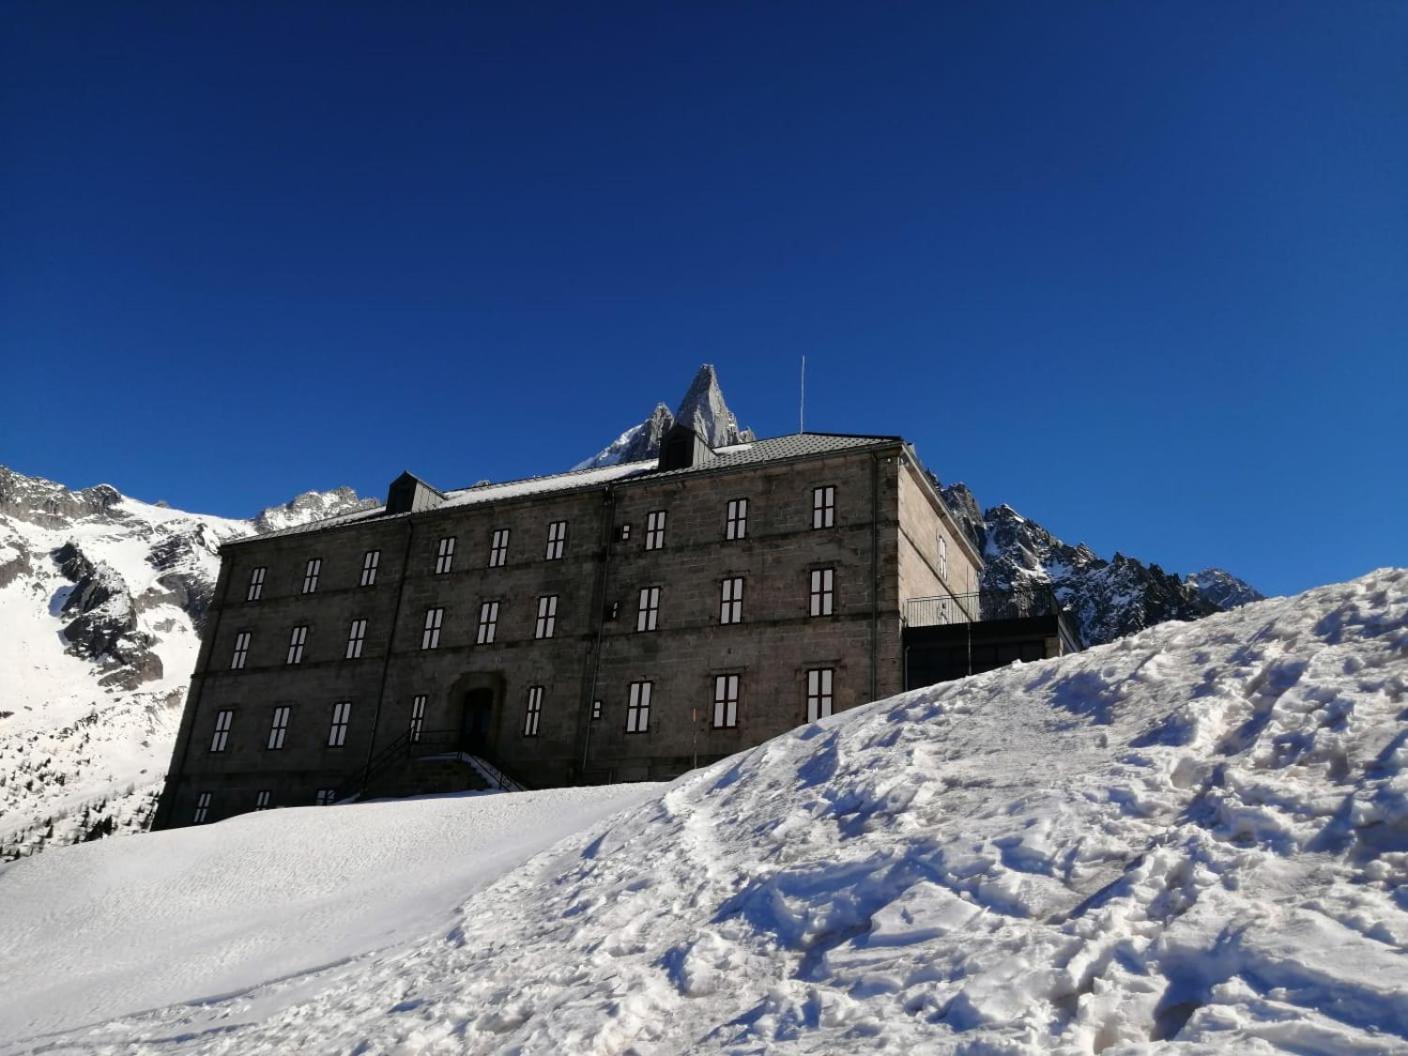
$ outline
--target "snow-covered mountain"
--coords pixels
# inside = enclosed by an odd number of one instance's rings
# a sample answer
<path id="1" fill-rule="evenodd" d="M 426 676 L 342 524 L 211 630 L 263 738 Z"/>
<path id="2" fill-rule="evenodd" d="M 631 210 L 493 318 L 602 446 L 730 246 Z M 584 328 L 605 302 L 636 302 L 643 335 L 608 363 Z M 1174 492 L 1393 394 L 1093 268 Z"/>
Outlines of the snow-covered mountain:
<path id="1" fill-rule="evenodd" d="M 965 1054 L 969 1056 L 1328 1053 L 1386 1056 L 1408 1052 L 1408 755 L 1402 711 L 1408 690 L 1408 570 L 1398 569 L 1186 623 L 1168 623 L 1103 647 L 912 692 L 809 724 L 654 790 L 602 822 L 608 788 L 286 809 L 50 853 L 0 871 L 0 902 L 13 918 L 15 955 L 0 961 L 0 1056 L 50 1052 L 260 1054 L 286 1053 L 647 1054 Z M 582 828 L 526 862 L 524 849 L 547 824 Z"/>
<path id="2" fill-rule="evenodd" d="M 226 540 L 344 512 L 368 504 L 348 489 L 302 495 L 247 521 L 188 513 L 126 497 L 108 484 L 77 490 L 0 466 L 0 861 L 51 843 L 66 843 L 145 826 L 159 790 L 199 645 L 199 630 L 218 575 L 217 548 Z"/>

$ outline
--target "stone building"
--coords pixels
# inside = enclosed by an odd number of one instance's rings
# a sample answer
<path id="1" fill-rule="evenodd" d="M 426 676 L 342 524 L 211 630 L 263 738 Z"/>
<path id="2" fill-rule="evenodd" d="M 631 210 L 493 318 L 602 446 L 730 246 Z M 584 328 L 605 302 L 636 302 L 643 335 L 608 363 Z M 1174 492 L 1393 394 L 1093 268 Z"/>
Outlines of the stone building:
<path id="1" fill-rule="evenodd" d="M 958 612 L 977 591 L 982 559 L 946 508 L 911 447 L 899 437 L 802 433 L 712 449 L 689 428 L 678 424 L 665 437 L 657 459 L 443 492 L 406 473 L 391 484 L 384 507 L 228 543 L 157 821 L 158 828 L 206 821 L 262 807 L 329 802 L 354 793 L 393 794 L 470 786 L 478 775 L 508 775 L 526 787 L 667 778 L 763 741 L 790 728 L 898 691 L 905 686 L 904 614 L 918 600 L 948 599 Z M 1064 647 L 1044 642 L 1044 656 Z"/>

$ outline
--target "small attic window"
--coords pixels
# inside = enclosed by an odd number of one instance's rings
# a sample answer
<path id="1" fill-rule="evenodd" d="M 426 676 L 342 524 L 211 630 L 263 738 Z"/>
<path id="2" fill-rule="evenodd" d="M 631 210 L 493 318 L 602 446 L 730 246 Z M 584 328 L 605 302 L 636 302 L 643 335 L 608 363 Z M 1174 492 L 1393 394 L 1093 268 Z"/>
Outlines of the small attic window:
<path id="1" fill-rule="evenodd" d="M 444 495 L 409 472 L 404 472 L 389 485 L 385 511 L 390 514 L 413 512 L 439 507 L 446 500 Z"/>
<path id="2" fill-rule="evenodd" d="M 712 458 L 714 454 L 705 441 L 686 425 L 675 424 L 668 432 L 662 441 L 658 466 L 661 471 L 683 469 L 698 465 Z"/>

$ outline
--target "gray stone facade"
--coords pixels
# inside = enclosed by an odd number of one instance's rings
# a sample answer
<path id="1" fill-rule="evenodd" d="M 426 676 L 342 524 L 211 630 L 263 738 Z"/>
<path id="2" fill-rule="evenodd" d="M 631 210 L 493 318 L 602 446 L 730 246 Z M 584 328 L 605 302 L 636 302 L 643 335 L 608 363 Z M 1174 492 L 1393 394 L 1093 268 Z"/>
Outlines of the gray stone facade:
<path id="1" fill-rule="evenodd" d="M 900 690 L 903 679 L 901 616 L 907 598 L 974 589 L 981 559 L 948 513 L 908 445 L 898 438 L 801 434 L 695 454 L 693 465 L 667 470 L 650 461 L 449 492 L 400 490 L 387 507 L 225 545 L 217 588 L 156 825 L 166 827 L 210 820 L 254 809 L 264 792 L 270 806 L 312 804 L 320 793 L 352 790 L 379 752 L 407 737 L 418 698 L 424 698 L 420 730 L 441 734 L 532 787 L 669 777 L 761 742 L 806 721 L 828 678 L 831 709 L 840 711 Z M 722 623 L 726 580 L 743 582 L 737 623 Z M 834 488 L 829 523 L 814 528 L 817 489 Z M 743 538 L 729 538 L 730 501 L 748 503 Z M 648 716 L 630 710 L 634 685 L 650 684 Z M 480 629 L 481 610 L 498 603 L 492 643 Z M 366 620 L 360 655 L 349 659 L 351 629 Z M 654 618 L 640 615 L 643 593 L 659 588 Z M 307 628 L 300 661 L 290 664 L 291 636 Z M 272 733 L 279 708 L 289 709 L 281 747 Z M 813 588 L 830 582 L 830 602 L 813 606 Z M 362 585 L 370 552 L 377 552 L 375 582 Z M 496 533 L 507 532 L 502 564 L 493 556 Z M 565 523 L 559 558 L 548 526 Z M 303 590 L 313 560 L 318 561 L 316 589 Z M 249 600 L 251 580 L 263 568 L 259 597 Z"/>

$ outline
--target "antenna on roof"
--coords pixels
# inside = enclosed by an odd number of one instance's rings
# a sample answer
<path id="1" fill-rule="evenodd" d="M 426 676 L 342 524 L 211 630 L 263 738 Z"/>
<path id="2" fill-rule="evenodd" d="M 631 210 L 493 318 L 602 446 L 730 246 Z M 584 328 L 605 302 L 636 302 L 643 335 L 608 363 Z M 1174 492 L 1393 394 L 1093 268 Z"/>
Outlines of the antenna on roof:
<path id="1" fill-rule="evenodd" d="M 801 357 L 800 401 L 799 414 L 799 433 L 805 433 L 805 356 L 804 353 Z"/>

